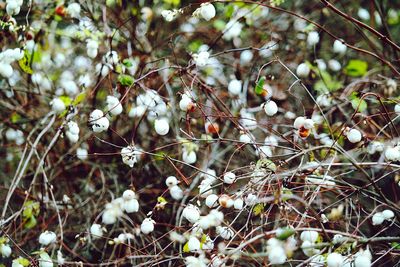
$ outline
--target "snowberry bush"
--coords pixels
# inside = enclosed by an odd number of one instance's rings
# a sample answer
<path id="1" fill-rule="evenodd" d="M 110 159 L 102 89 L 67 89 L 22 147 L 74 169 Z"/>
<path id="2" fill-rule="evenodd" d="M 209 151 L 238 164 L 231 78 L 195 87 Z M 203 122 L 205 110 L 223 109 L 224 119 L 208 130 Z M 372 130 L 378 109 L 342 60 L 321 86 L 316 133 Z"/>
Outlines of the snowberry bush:
<path id="1" fill-rule="evenodd" d="M 280 0 L 262 1 L 114 0 L 100 1 L 0 0 L 0 152 L 3 159 L 0 163 L 0 267 L 103 266 L 308 266 L 348 267 L 395 266 L 400 260 L 400 100 L 398 86 L 400 75 L 400 7 L 393 1 L 298 1 Z"/>

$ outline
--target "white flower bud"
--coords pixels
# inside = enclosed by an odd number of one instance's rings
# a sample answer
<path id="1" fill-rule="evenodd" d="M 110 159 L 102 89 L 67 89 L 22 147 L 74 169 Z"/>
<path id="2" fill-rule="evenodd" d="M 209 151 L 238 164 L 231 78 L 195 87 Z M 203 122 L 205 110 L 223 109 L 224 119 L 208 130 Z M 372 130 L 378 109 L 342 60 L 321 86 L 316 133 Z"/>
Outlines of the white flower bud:
<path id="1" fill-rule="evenodd" d="M 341 267 L 344 261 L 344 259 L 342 255 L 338 253 L 332 253 L 327 256 L 327 266 L 330 267 Z"/>
<path id="2" fill-rule="evenodd" d="M 156 119 L 154 124 L 155 130 L 156 131 L 158 135 L 163 135 L 161 136 L 168 134 L 170 128 L 169 126 L 169 122 L 166 118 L 162 118 L 160 119 Z"/>
<path id="3" fill-rule="evenodd" d="M 269 116 L 271 116 L 275 115 L 278 111 L 278 107 L 276 103 L 273 101 L 271 100 L 267 102 L 264 105 L 264 109 L 265 113 Z"/>
<path id="4" fill-rule="evenodd" d="M 305 63 L 300 63 L 302 64 L 299 64 L 296 70 L 296 75 L 300 78 L 307 78 L 309 75 L 311 70 L 310 70 L 309 66 Z"/>
<path id="5" fill-rule="evenodd" d="M 92 236 L 92 238 L 94 238 L 95 239 L 100 237 L 103 236 L 103 230 L 100 224 L 93 224 L 93 226 L 92 224 L 90 228 L 90 232 Z"/>
<path id="6" fill-rule="evenodd" d="M 178 181 L 176 177 L 174 176 L 170 176 L 166 179 L 165 183 L 169 188 L 178 184 Z"/>
<path id="7" fill-rule="evenodd" d="M 190 223 L 194 223 L 198 221 L 200 218 L 200 212 L 199 208 L 191 204 L 190 204 L 184 208 L 182 214 L 183 217 L 187 219 Z"/>
<path id="8" fill-rule="evenodd" d="M 147 234 L 148 234 L 154 231 L 154 227 L 155 221 L 150 218 L 145 218 L 147 219 L 144 219 L 142 223 L 140 228 L 142 233 Z"/>
<path id="9" fill-rule="evenodd" d="M 215 194 L 211 194 L 208 196 L 207 197 L 205 201 L 206 206 L 209 206 L 207 207 L 212 208 L 218 206 L 218 196 Z"/>
<path id="10" fill-rule="evenodd" d="M 57 238 L 55 233 L 50 231 L 46 231 L 42 233 L 41 233 L 39 237 L 39 243 L 44 246 L 46 246 L 52 243 L 56 242 L 56 238 Z"/>
<path id="11" fill-rule="evenodd" d="M 11 77 L 13 73 L 13 69 L 10 64 L 5 63 L 0 61 L 0 75 L 6 78 L 10 78 Z"/>
<path id="12" fill-rule="evenodd" d="M 233 95 L 239 95 L 241 93 L 242 85 L 242 81 L 234 79 L 235 80 L 231 80 L 228 85 L 228 91 Z"/>
<path id="13" fill-rule="evenodd" d="M 352 129 L 348 132 L 347 137 L 347 139 L 352 143 L 357 143 L 361 141 L 362 137 L 362 135 L 360 131 L 356 129 Z"/>

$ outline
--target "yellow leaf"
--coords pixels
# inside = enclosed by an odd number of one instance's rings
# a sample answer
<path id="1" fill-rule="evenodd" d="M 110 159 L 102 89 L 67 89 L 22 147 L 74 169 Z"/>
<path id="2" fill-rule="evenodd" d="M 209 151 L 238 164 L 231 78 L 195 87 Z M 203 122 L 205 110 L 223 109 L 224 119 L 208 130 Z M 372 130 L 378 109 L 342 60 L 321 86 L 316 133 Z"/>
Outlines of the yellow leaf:
<path id="1" fill-rule="evenodd" d="M 190 252 L 188 244 L 188 242 L 184 245 L 183 250 L 183 252 L 187 253 Z"/>
<path id="2" fill-rule="evenodd" d="M 24 57 L 20 60 L 18 61 L 19 65 L 24 72 L 28 74 L 33 74 L 33 71 L 31 67 L 32 56 L 30 52 L 28 50 L 24 50 Z"/>
<path id="3" fill-rule="evenodd" d="M 253 209 L 253 214 L 257 216 L 261 214 L 264 210 L 265 204 L 263 203 L 258 203 L 260 204 L 256 204 Z"/>

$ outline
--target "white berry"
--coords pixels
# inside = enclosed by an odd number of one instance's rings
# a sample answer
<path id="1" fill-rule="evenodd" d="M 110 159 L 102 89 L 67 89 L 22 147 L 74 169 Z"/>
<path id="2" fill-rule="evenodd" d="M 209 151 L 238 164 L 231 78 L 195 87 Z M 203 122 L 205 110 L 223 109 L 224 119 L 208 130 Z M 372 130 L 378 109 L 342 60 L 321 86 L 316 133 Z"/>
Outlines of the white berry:
<path id="1" fill-rule="evenodd" d="M 352 143 L 357 143 L 361 141 L 362 137 L 362 135 L 360 131 L 356 129 L 352 129 L 348 132 L 347 137 L 347 139 Z"/>
<path id="2" fill-rule="evenodd" d="M 267 102 L 266 102 L 264 106 L 264 110 L 265 112 L 268 116 L 272 116 L 276 114 L 278 112 L 278 108 L 277 104 L 273 101 L 271 100 Z"/>
<path id="3" fill-rule="evenodd" d="M 231 80 L 228 85 L 228 91 L 233 95 L 239 95 L 241 93 L 242 85 L 242 81 L 234 79 L 235 80 Z"/>
<path id="4" fill-rule="evenodd" d="M 218 196 L 215 194 L 211 194 L 208 196 L 207 197 L 205 201 L 205 204 L 210 208 L 212 208 L 218 206 Z"/>
<path id="5" fill-rule="evenodd" d="M 39 237 L 39 243 L 42 245 L 46 246 L 50 244 L 55 242 L 56 240 L 56 234 L 54 232 L 48 231 L 44 231 L 46 232 L 41 233 Z"/>
<path id="6" fill-rule="evenodd" d="M 309 75 L 311 70 L 310 70 L 309 66 L 305 63 L 300 63 L 302 64 L 299 64 L 296 70 L 296 73 L 298 77 L 303 78 L 307 78 Z"/>
<path id="7" fill-rule="evenodd" d="M 158 135 L 163 135 L 161 136 L 168 134 L 169 130 L 170 129 L 168 120 L 166 118 L 162 118 L 160 119 L 156 119 L 154 124 L 155 130 L 156 131 Z"/>
<path id="8" fill-rule="evenodd" d="M 226 174 L 225 172 L 223 179 L 224 177 L 224 183 L 228 184 L 232 184 L 235 180 L 236 179 L 236 175 L 235 174 L 231 172 L 227 172 Z"/>
<path id="9" fill-rule="evenodd" d="M 142 233 L 147 234 L 148 234 L 154 231 L 154 227 L 155 221 L 150 218 L 145 218 L 147 219 L 144 219 L 142 223 L 140 228 Z"/>

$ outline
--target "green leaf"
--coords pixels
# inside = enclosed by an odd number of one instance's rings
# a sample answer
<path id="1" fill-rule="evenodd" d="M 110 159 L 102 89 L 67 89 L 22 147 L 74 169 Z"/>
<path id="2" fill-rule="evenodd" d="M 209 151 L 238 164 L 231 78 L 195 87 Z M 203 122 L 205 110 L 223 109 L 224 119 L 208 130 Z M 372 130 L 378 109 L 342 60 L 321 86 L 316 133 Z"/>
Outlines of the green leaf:
<path id="1" fill-rule="evenodd" d="M 277 230 L 276 234 L 276 238 L 280 240 L 285 240 L 291 236 L 295 233 L 295 230 L 291 228 L 287 227 L 283 227 L 285 228 L 281 228 Z"/>
<path id="2" fill-rule="evenodd" d="M 216 30 L 221 31 L 225 29 L 226 24 L 223 20 L 219 19 L 217 19 L 213 22 L 213 26 Z"/>
<path id="3" fill-rule="evenodd" d="M 34 228 L 37 224 L 37 220 L 36 220 L 35 216 L 30 216 L 32 217 L 29 217 L 28 221 L 24 224 L 24 228 L 26 229 L 30 229 Z"/>
<path id="4" fill-rule="evenodd" d="M 38 202 L 35 202 L 31 200 L 29 200 L 24 204 L 23 211 L 23 218 L 28 218 L 32 216 L 36 216 L 39 215 L 40 211 L 40 206 Z"/>
<path id="5" fill-rule="evenodd" d="M 257 95 L 261 95 L 263 92 L 264 91 L 263 87 L 265 83 L 265 77 L 261 77 L 257 83 L 255 88 L 255 92 Z"/>
<path id="6" fill-rule="evenodd" d="M 361 100 L 361 98 L 359 97 L 357 92 L 353 92 L 349 97 L 351 101 L 351 104 L 354 110 L 357 110 L 358 107 L 358 111 L 361 112 L 365 111 L 367 108 L 367 102 L 365 100 Z"/>
<path id="7" fill-rule="evenodd" d="M 189 51 L 194 52 L 192 53 L 196 53 L 199 49 L 202 44 L 203 44 L 201 40 L 195 40 L 191 42 L 190 42 L 188 46 Z"/>
<path id="8" fill-rule="evenodd" d="M 59 99 L 61 99 L 65 105 L 66 106 L 67 106 L 71 105 L 72 101 L 72 99 L 68 96 L 59 96 Z"/>
<path id="9" fill-rule="evenodd" d="M 331 92 L 335 91 L 339 89 L 343 86 L 342 82 L 336 80 L 332 78 L 332 77 L 328 72 L 319 70 L 315 67 L 310 68 L 316 71 L 314 72 L 320 75 L 320 80 L 317 81 L 314 85 L 314 90 L 324 93 Z"/>
<path id="10" fill-rule="evenodd" d="M 366 110 L 367 108 L 367 103 L 363 98 L 362 100 L 358 98 L 354 98 L 356 99 L 351 100 L 351 104 L 354 110 L 359 110 L 357 111 L 362 112 Z"/>
<path id="11" fill-rule="evenodd" d="M 86 96 L 86 92 L 81 92 L 83 93 L 78 94 L 75 98 L 72 104 L 75 106 L 79 104 L 80 103 L 85 100 Z"/>
<path id="12" fill-rule="evenodd" d="M 25 267 L 26 267 L 30 265 L 30 261 L 28 259 L 21 257 L 19 257 L 19 258 L 14 261 L 16 261 L 21 265 Z"/>
<path id="13" fill-rule="evenodd" d="M 235 10 L 235 7 L 232 5 L 228 5 L 225 9 L 225 15 L 227 18 L 231 18 Z"/>
<path id="14" fill-rule="evenodd" d="M 353 77 L 359 77 L 365 75 L 368 69 L 368 63 L 364 61 L 356 59 L 354 60 L 350 60 L 348 64 L 345 68 L 344 70 L 345 74 L 346 74 Z"/>
<path id="15" fill-rule="evenodd" d="M 128 67 L 128 68 L 133 66 L 133 63 L 128 59 L 124 59 L 123 61 L 123 65 L 127 67 Z"/>
<path id="16" fill-rule="evenodd" d="M 400 249 L 400 243 L 398 242 L 392 242 L 391 244 L 392 248 L 396 249 Z"/>
<path id="17" fill-rule="evenodd" d="M 10 119 L 12 123 L 18 123 L 16 122 L 20 121 L 21 117 L 18 113 L 14 113 L 12 114 Z"/>
<path id="18" fill-rule="evenodd" d="M 123 74 L 121 74 L 118 76 L 118 80 L 121 85 L 126 86 L 132 86 L 134 82 L 134 78 L 132 76 Z"/>

